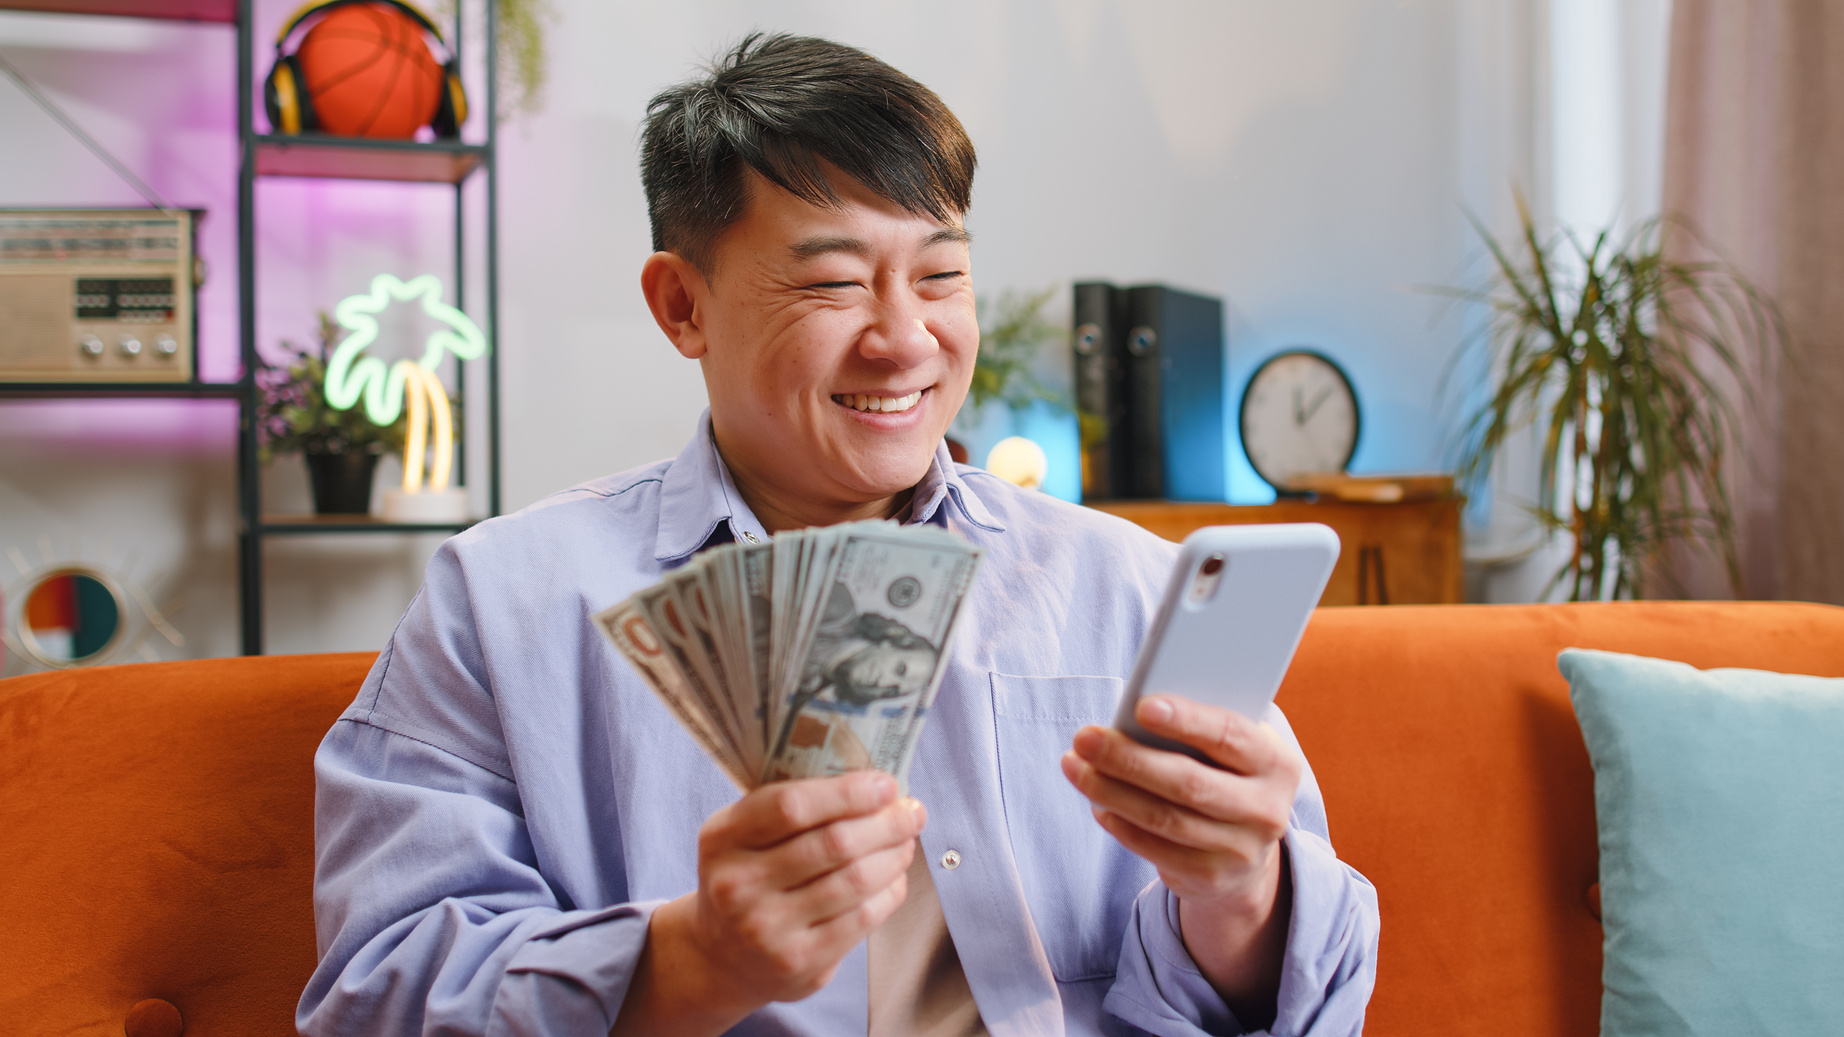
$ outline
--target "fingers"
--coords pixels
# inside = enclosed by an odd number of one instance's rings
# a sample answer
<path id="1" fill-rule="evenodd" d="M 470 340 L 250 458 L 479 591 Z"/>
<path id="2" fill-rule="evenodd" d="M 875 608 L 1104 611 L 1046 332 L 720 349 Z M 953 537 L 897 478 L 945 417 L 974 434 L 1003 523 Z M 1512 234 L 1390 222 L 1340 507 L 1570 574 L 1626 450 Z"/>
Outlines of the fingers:
<path id="1" fill-rule="evenodd" d="M 829 983 L 841 959 L 894 913 L 907 897 L 906 860 L 892 879 L 874 892 L 823 921 L 809 924 L 804 917 L 778 912 L 752 913 L 726 932 L 723 945 L 726 974 L 730 983 L 748 983 L 765 991 L 762 1000 L 794 1001 L 806 998 Z"/>
<path id="2" fill-rule="evenodd" d="M 1235 820 L 1247 812 L 1245 781 L 1239 781 L 1236 775 L 1210 767 L 1180 753 L 1147 747 L 1114 730 L 1090 726 L 1078 732 L 1073 744 L 1077 754 L 1101 774 L 1218 820 Z"/>
<path id="3" fill-rule="evenodd" d="M 735 846 L 729 833 L 748 823 L 746 814 L 723 825 L 709 824 L 701 835 L 700 883 L 721 913 L 742 915 L 767 898 L 785 898 L 774 910 L 791 924 L 803 927 L 845 911 L 854 898 L 859 901 L 889 883 L 888 864 L 894 851 L 906 869 L 913 846 L 927 819 L 926 810 L 918 800 L 907 798 L 868 815 L 848 817 L 816 826 L 763 850 Z M 836 873 L 838 877 L 809 898 L 816 906 L 786 896 Z M 765 799 L 756 809 L 768 811 L 774 801 Z"/>
<path id="4" fill-rule="evenodd" d="M 791 895 L 791 907 L 801 916 L 813 919 L 815 925 L 823 925 L 841 916 L 849 914 L 875 899 L 900 880 L 906 889 L 906 874 L 914 857 L 917 843 L 912 839 L 901 844 L 861 856 L 847 864 L 817 878 Z"/>
<path id="5" fill-rule="evenodd" d="M 1172 842 L 1145 830 L 1117 815 L 1096 807 L 1094 816 L 1098 824 L 1131 852 L 1156 864 L 1162 879 L 1171 890 L 1186 898 L 1213 898 L 1247 886 L 1246 875 L 1261 870 L 1278 850 L 1280 843 L 1253 844 L 1227 868 L 1223 855 Z"/>
<path id="6" fill-rule="evenodd" d="M 762 857 L 768 883 L 777 889 L 791 890 L 867 857 L 894 848 L 912 846 L 926 820 L 926 812 L 919 801 L 912 798 L 891 804 L 873 814 L 835 821 L 804 832 L 763 853 Z"/>
<path id="7" fill-rule="evenodd" d="M 894 779 L 876 771 L 774 784 L 753 791 L 711 817 L 699 834 L 699 880 L 692 939 L 700 956 L 747 989 L 755 1003 L 803 998 L 826 983 L 843 956 L 901 904 L 907 893 L 906 873 L 927 814 L 918 801 L 897 798 Z"/>
<path id="8" fill-rule="evenodd" d="M 871 814 L 893 803 L 897 797 L 897 784 L 890 775 L 874 770 L 830 777 L 771 783 L 755 790 L 711 817 L 700 840 L 709 835 L 730 845 L 763 850 L 816 827 L 845 818 Z"/>
<path id="9" fill-rule="evenodd" d="M 797 971 L 805 962 L 826 962 L 824 970 L 807 969 L 813 976 L 805 985 L 792 987 L 780 1000 L 797 1000 L 810 995 L 830 982 L 839 960 L 888 919 L 905 902 L 907 894 L 907 874 L 898 873 L 895 880 L 856 906 L 802 932 L 795 941 L 795 949 L 787 961 Z"/>
<path id="10" fill-rule="evenodd" d="M 838 914 L 816 926 L 812 931 L 816 939 L 828 947 L 838 947 L 841 955 L 882 925 L 907 900 L 907 861 L 903 868 L 890 883 L 849 910 Z"/>
<path id="11" fill-rule="evenodd" d="M 1125 847 L 1139 856 L 1187 871 L 1207 872 L 1215 863 L 1217 857 L 1212 852 L 1165 839 L 1110 811 L 1097 807 L 1092 811 L 1097 823 Z"/>
<path id="12" fill-rule="evenodd" d="M 1301 760 L 1266 727 L 1256 727 L 1254 739 L 1270 743 L 1271 752 L 1264 753 L 1263 769 L 1240 773 L 1207 766 L 1185 755 L 1139 744 L 1118 731 L 1091 726 L 1078 732 L 1074 740 L 1075 755 L 1102 774 L 1219 821 L 1236 822 L 1273 812 L 1277 795 L 1283 796 L 1288 810 L 1300 779 Z"/>
<path id="13" fill-rule="evenodd" d="M 1285 748 L 1266 726 L 1227 709 L 1211 706 L 1178 696 L 1157 695 L 1148 697 L 1136 704 L 1135 719 L 1150 733 L 1197 748 L 1223 767 L 1241 774 L 1257 774 L 1272 768 Z"/>
<path id="14" fill-rule="evenodd" d="M 1078 732 L 1062 766 L 1068 779 L 1098 807 L 1173 845 L 1242 857 L 1283 836 L 1302 767 L 1298 757 L 1270 729 L 1222 709 L 1156 695 L 1139 704 L 1142 724 L 1167 737 L 1181 736 L 1236 769 L 1226 770 L 1205 765 L 1187 756 L 1139 744 L 1118 731 L 1091 726 Z"/>
<path id="15" fill-rule="evenodd" d="M 1123 779 L 1076 753 L 1066 754 L 1062 763 L 1066 776 L 1094 805 L 1172 843 L 1212 853 L 1244 849 L 1249 842 L 1277 839 L 1285 832 L 1285 812 L 1274 818 L 1262 788 L 1250 786 L 1246 780 L 1216 771 L 1179 754 L 1154 750 L 1129 742 L 1126 748 L 1102 753 L 1117 768 L 1123 758 L 1138 757 L 1132 750 L 1168 757 L 1175 764 L 1168 769 L 1163 761 L 1140 761 L 1123 770 L 1141 777 L 1155 771 L 1161 783 L 1178 787 L 1181 791 L 1144 786 L 1131 778 Z M 1192 799 L 1210 804 L 1210 814 L 1194 808 Z M 1078 736 L 1078 747 L 1096 741 Z M 1188 799 L 1192 787 L 1205 790 Z M 1185 768 L 1195 772 L 1195 778 L 1184 776 Z M 1167 769 L 1179 772 L 1168 780 Z M 1123 739 L 1118 732 L 1103 732 Z"/>

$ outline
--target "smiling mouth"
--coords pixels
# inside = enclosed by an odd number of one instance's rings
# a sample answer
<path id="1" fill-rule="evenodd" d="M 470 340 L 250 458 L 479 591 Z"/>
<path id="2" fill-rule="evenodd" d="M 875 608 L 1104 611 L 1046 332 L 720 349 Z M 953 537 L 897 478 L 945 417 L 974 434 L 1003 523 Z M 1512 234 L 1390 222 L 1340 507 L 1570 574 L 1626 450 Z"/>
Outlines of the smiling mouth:
<path id="1" fill-rule="evenodd" d="M 894 413 L 908 410 L 918 402 L 923 394 L 921 389 L 900 397 L 890 397 L 860 394 L 834 394 L 830 397 L 835 403 L 859 411 L 877 413 Z"/>

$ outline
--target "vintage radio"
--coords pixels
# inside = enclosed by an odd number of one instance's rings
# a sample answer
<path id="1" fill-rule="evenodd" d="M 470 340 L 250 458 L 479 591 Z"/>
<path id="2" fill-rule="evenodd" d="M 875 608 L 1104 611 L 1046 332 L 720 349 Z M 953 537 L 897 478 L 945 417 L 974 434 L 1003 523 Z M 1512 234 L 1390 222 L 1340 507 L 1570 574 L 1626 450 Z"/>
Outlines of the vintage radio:
<path id="1" fill-rule="evenodd" d="M 0 382 L 183 382 L 192 380 L 195 363 L 195 211 L 144 209 L 0 209 Z"/>

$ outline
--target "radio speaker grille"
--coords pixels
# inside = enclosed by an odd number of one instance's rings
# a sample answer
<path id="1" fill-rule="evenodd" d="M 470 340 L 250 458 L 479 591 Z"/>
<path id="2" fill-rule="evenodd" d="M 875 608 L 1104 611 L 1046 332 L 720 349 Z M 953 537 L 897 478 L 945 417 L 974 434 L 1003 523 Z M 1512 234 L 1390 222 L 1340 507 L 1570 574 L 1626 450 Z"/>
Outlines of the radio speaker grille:
<path id="1" fill-rule="evenodd" d="M 192 380 L 195 367 L 196 288 L 193 272 L 195 212 L 146 210 L 13 210 L 0 210 L 0 382 L 183 382 Z"/>

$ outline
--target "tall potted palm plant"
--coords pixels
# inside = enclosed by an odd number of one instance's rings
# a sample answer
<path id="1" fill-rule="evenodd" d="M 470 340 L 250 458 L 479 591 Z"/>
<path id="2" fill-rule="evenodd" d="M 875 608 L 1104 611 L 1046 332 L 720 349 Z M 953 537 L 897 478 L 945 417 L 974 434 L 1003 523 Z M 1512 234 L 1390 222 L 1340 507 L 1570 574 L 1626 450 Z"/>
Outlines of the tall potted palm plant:
<path id="1" fill-rule="evenodd" d="M 1664 216 L 1647 221 L 1617 241 L 1608 229 L 1586 242 L 1566 233 L 1544 241 L 1519 197 L 1520 238 L 1508 246 L 1472 220 L 1494 261 L 1492 285 L 1484 291 L 1448 290 L 1450 294 L 1484 303 L 1492 316 L 1484 336 L 1493 382 L 1463 421 L 1459 471 L 1463 485 L 1476 485 L 1513 434 L 1535 425 L 1540 435 L 1540 477 L 1533 515 L 1544 529 L 1568 535 L 1573 548 L 1543 594 L 1564 586 L 1571 600 L 1646 596 L 1649 576 L 1665 571 L 1663 548 L 1684 540 L 1718 553 L 1739 596 L 1741 578 L 1725 464 L 1739 422 L 1737 400 L 1746 409 L 1760 359 L 1785 343 L 1784 325 L 1775 304 L 1726 261 L 1675 259 L 1666 239 L 1708 252 L 1687 224 Z"/>

